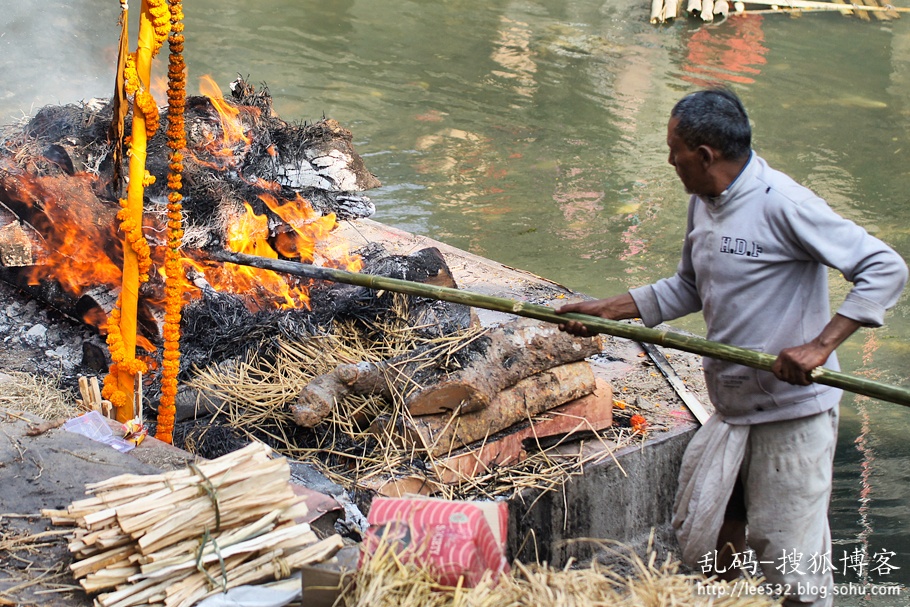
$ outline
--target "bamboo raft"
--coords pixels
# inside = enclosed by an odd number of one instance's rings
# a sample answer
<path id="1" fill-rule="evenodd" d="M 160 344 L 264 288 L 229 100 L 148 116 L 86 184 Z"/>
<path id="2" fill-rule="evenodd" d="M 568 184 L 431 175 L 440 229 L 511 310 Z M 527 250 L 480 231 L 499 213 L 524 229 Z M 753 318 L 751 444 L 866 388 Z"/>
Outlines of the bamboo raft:
<path id="1" fill-rule="evenodd" d="M 773 13 L 792 13 L 837 11 L 846 16 L 854 15 L 866 21 L 870 20 L 870 14 L 879 20 L 888 20 L 898 18 L 901 12 L 909 12 L 910 8 L 893 6 L 884 0 L 858 0 L 854 3 L 843 0 L 824 1 L 812 0 L 750 0 L 746 3 L 738 0 L 731 3 L 726 0 L 685 0 L 685 6 L 681 0 L 652 0 L 650 18 L 651 23 L 664 23 L 679 17 L 684 13 L 689 16 L 699 18 L 706 22 L 711 22 L 717 19 L 725 19 L 731 15 L 743 15 Z M 756 5 L 762 8 L 747 8 L 746 4 Z"/>

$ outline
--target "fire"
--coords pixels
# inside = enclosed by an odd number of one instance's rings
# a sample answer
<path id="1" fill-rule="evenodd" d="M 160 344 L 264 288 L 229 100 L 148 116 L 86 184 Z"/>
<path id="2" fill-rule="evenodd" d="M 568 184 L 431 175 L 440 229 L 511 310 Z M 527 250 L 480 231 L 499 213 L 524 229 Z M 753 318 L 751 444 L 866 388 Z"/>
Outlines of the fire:
<path id="1" fill-rule="evenodd" d="M 294 200 L 279 201 L 277 195 L 281 190 L 280 185 L 257 178 L 252 184 L 265 191 L 258 198 L 281 222 L 271 226 L 268 217 L 255 214 L 251 205 L 244 202 L 245 213 L 233 219 L 228 227 L 227 246 L 232 251 L 272 258 L 280 257 L 307 263 L 315 263 L 357 271 L 363 267 L 359 257 L 349 255 L 346 243 L 334 242 L 331 233 L 337 224 L 335 214 L 319 215 L 309 202 L 298 194 Z M 289 283 L 287 278 L 266 270 L 230 265 L 203 270 L 207 282 L 216 290 L 244 294 L 256 293 L 259 306 L 263 306 L 270 298 L 277 306 L 285 308 L 309 307 L 308 289 L 302 285 Z M 204 76 L 200 84 L 200 91 L 207 96 L 218 113 L 223 136 L 220 142 L 213 139 L 205 146 L 207 151 L 217 158 L 232 164 L 237 147 L 248 151 L 253 141 L 246 135 L 238 109 L 224 99 L 218 87 L 210 77 Z M 276 155 L 273 144 L 265 150 L 271 155 Z"/>
<path id="2" fill-rule="evenodd" d="M 213 139 L 206 147 L 209 152 L 219 157 L 232 159 L 234 155 L 234 148 L 241 147 L 245 150 L 251 145 L 252 140 L 245 132 L 243 124 L 240 118 L 240 111 L 226 101 L 216 83 L 208 76 L 202 76 L 200 83 L 200 92 L 207 97 L 219 115 L 222 134 L 221 144 Z"/>
<path id="3" fill-rule="evenodd" d="M 67 292 L 79 297 L 83 294 L 86 285 L 120 285 L 121 261 L 117 252 L 117 237 L 112 223 L 105 225 L 98 213 L 99 208 L 91 188 L 92 177 L 82 172 L 68 178 L 40 177 L 31 178 L 27 174 L 10 172 L 3 185 L 11 208 L 43 237 L 43 246 L 38 264 L 32 267 L 27 277 L 29 284 L 36 285 L 48 278 L 53 278 Z"/>
<path id="4" fill-rule="evenodd" d="M 103 287 L 115 295 L 122 286 L 122 235 L 117 229 L 116 205 L 98 199 L 98 175 L 80 172 L 73 175 L 33 176 L 5 165 L 0 173 L 0 190 L 5 205 L 44 238 L 37 263 L 28 270 L 28 282 L 33 285 L 53 280 L 76 301 L 96 287 Z M 256 207 L 267 209 L 266 214 L 256 214 L 250 204 L 228 223 L 225 245 L 234 251 L 273 258 L 280 258 L 357 271 L 363 266 L 359 257 L 349 255 L 347 245 L 332 234 L 338 220 L 334 214 L 322 215 L 301 195 L 286 200 L 278 184 L 257 179 L 249 184 L 261 192 Z M 307 282 L 272 272 L 230 264 L 216 265 L 192 260 L 193 251 L 186 251 L 184 265 L 189 278 L 183 290 L 187 301 L 201 296 L 204 281 L 216 291 L 240 294 L 250 308 L 305 308 L 309 306 Z M 231 161 L 247 152 L 252 142 L 244 130 L 240 111 L 225 100 L 212 81 L 206 78 L 200 87 L 208 96 L 219 114 L 221 131 L 204 145 L 204 152 L 222 164 L 214 170 L 235 171 Z M 152 258 L 157 277 L 142 293 L 144 304 L 153 311 L 164 303 L 149 298 L 163 283 L 165 246 L 160 242 L 161 218 L 151 213 L 146 215 L 145 233 L 152 243 Z M 106 332 L 107 314 L 96 306 L 85 306 L 84 321 Z M 138 344 L 150 352 L 156 348 L 141 336 Z M 243 107 L 244 116 L 257 109 Z"/>
<path id="5" fill-rule="evenodd" d="M 335 214 L 319 215 L 306 200 L 298 195 L 295 200 L 281 202 L 268 192 L 258 196 L 265 206 L 282 221 L 274 230 L 269 229 L 268 217 L 255 214 L 250 203 L 244 203 L 245 213 L 232 221 L 228 229 L 227 246 L 231 251 L 271 258 L 281 257 L 307 263 L 320 262 L 326 265 L 359 271 L 363 265 L 360 257 L 348 255 L 346 244 L 332 242 L 331 232 L 337 224 Z M 290 284 L 284 276 L 265 270 L 240 266 L 228 265 L 204 269 L 206 279 L 216 290 L 237 293 L 256 293 L 261 301 L 270 299 L 283 308 L 309 307 L 308 290 L 305 286 Z"/>

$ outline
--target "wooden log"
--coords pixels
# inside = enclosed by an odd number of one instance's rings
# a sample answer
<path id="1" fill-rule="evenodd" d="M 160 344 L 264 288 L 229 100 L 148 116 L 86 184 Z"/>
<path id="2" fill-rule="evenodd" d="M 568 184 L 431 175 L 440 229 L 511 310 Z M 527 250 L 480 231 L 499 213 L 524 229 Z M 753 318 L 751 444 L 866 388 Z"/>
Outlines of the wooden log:
<path id="1" fill-rule="evenodd" d="M 526 377 L 560 365 L 581 360 L 602 351 L 602 341 L 597 338 L 575 338 L 559 331 L 557 327 L 523 319 L 519 319 L 491 329 L 481 338 L 472 337 L 474 350 L 462 368 L 455 370 L 428 366 L 427 350 L 420 350 L 384 362 L 341 366 L 331 373 L 316 378 L 303 390 L 296 404 L 291 407 L 297 424 L 306 427 L 314 427 L 330 413 L 336 402 L 349 394 L 381 393 L 388 397 L 393 393 L 404 395 L 404 405 L 412 415 L 425 415 L 445 412 L 468 413 L 485 408 L 498 393 Z"/>
<path id="2" fill-rule="evenodd" d="M 149 604 L 152 603 L 148 599 L 158 592 L 158 580 L 151 579 L 132 584 L 126 585 L 111 592 L 99 595 L 95 600 L 95 604 L 104 607 L 127 607 L 133 605 Z"/>
<path id="3" fill-rule="evenodd" d="M 79 581 L 83 589 L 87 594 L 94 594 L 109 589 L 113 589 L 124 584 L 127 578 L 138 569 L 130 566 L 119 566 L 117 567 L 110 567 L 89 575 Z"/>
<path id="4" fill-rule="evenodd" d="M 489 472 L 495 467 L 515 464 L 525 459 L 528 454 L 525 447 L 529 439 L 535 441 L 556 436 L 564 437 L 570 441 L 575 434 L 601 431 L 612 425 L 612 387 L 604 380 L 598 378 L 595 392 L 558 407 L 538 416 L 531 423 L 520 423 L 479 446 L 471 447 L 449 456 L 433 461 L 433 469 L 439 481 L 448 484 Z"/>
<path id="5" fill-rule="evenodd" d="M 122 561 L 127 561 L 128 557 L 135 551 L 134 546 L 128 545 L 112 549 L 92 557 L 74 563 L 70 565 L 70 569 L 76 579 L 82 578 L 88 574 L 98 571 L 114 563 Z"/>
<path id="6" fill-rule="evenodd" d="M 435 457 L 448 453 L 465 445 L 481 440 L 519 422 L 528 420 L 538 414 L 591 393 L 595 390 L 595 378 L 589 363 L 582 361 L 552 368 L 523 379 L 513 386 L 498 393 L 484 409 L 463 415 L 443 414 L 398 418 L 393 429 L 379 419 L 372 430 L 377 433 L 401 436 L 407 448 L 415 448 Z"/>
<path id="7" fill-rule="evenodd" d="M 496 435 L 447 455 L 431 459 L 432 475 L 409 475 L 387 478 L 374 477 L 357 483 L 358 488 L 372 491 L 385 497 L 403 497 L 407 495 L 432 495 L 441 491 L 444 484 L 452 484 L 491 472 L 495 467 L 519 463 L 528 456 L 527 445 L 528 440 L 539 441 L 556 436 L 571 440 L 578 434 L 600 431 L 612 426 L 612 388 L 605 380 L 597 379 L 598 386 L 594 393 L 555 408 L 536 417 L 531 421 L 518 424 Z"/>

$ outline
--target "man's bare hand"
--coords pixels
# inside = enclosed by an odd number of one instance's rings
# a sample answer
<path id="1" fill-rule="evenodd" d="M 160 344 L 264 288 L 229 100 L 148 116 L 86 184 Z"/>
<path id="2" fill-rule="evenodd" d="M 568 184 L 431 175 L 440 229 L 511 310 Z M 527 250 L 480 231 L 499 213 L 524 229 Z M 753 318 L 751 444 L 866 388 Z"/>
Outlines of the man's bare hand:
<path id="1" fill-rule="evenodd" d="M 808 343 L 799 346 L 783 349 L 779 354 L 772 367 L 772 371 L 777 378 L 788 383 L 799 385 L 808 385 L 812 382 L 810 374 L 815 368 L 824 364 L 834 350 L 860 327 L 861 323 L 843 316 L 836 314 L 817 337 Z"/>
<path id="2" fill-rule="evenodd" d="M 595 316 L 612 320 L 617 320 L 629 318 L 635 318 L 639 316 L 638 308 L 630 294 L 626 293 L 621 295 L 603 299 L 566 304 L 555 310 L 558 315 L 571 312 Z M 587 337 L 593 334 L 584 324 L 575 320 L 567 320 L 565 324 L 560 324 L 559 329 L 576 336 Z"/>
<path id="3" fill-rule="evenodd" d="M 813 369 L 824 364 L 830 355 L 830 351 L 813 342 L 799 346 L 785 349 L 780 352 L 772 367 L 772 371 L 777 378 L 788 383 L 799 385 L 809 385 L 812 381 L 810 375 Z"/>

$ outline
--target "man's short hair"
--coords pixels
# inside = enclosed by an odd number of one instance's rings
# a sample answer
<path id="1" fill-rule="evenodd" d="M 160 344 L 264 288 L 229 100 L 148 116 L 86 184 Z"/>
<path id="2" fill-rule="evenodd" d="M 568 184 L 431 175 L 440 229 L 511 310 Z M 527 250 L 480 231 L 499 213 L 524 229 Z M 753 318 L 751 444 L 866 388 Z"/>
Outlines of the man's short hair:
<path id="1" fill-rule="evenodd" d="M 745 108 L 736 94 L 727 88 L 712 88 L 689 94 L 676 103 L 670 117 L 677 118 L 676 133 L 691 150 L 704 144 L 719 151 L 726 160 L 737 160 L 743 158 L 749 154 L 751 147 L 751 128 Z"/>

